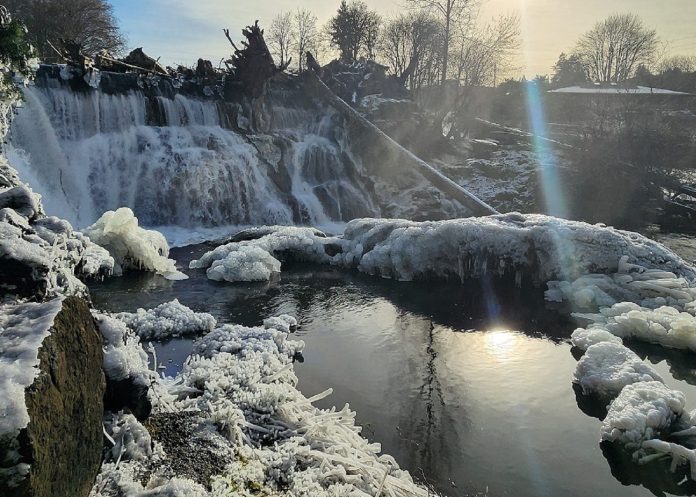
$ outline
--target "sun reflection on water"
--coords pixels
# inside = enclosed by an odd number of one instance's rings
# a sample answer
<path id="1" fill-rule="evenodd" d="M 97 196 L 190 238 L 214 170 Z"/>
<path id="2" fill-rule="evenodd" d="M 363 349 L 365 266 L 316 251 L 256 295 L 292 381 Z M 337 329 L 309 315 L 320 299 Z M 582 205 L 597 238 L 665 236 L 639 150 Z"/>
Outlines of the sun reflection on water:
<path id="1" fill-rule="evenodd" d="M 483 337 L 486 351 L 496 359 L 502 362 L 506 362 L 511 360 L 519 353 L 518 349 L 521 344 L 522 340 L 518 333 L 510 330 L 492 330 L 485 333 Z"/>

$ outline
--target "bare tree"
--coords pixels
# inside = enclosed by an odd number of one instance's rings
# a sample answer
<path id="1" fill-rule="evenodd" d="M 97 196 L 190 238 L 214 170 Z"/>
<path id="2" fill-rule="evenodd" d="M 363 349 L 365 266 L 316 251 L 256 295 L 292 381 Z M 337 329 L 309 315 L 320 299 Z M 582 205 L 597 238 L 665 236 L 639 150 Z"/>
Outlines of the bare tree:
<path id="1" fill-rule="evenodd" d="M 280 66 L 284 66 L 289 63 L 291 56 L 293 38 L 295 37 L 293 22 L 293 16 L 291 12 L 282 12 L 277 15 L 273 19 L 269 30 L 268 43 L 274 55 L 279 58 Z"/>
<path id="2" fill-rule="evenodd" d="M 478 0 L 407 0 L 412 4 L 421 8 L 426 9 L 439 17 L 442 29 L 442 38 L 441 81 L 443 84 L 447 80 L 450 54 L 450 46 L 453 34 L 458 25 L 467 24 L 472 16 Z"/>
<path id="3" fill-rule="evenodd" d="M 619 14 L 611 16 L 605 20 L 598 23 L 580 39 L 576 51 L 583 61 L 591 78 L 596 81 L 617 83 L 625 81 L 633 75 L 636 68 L 642 63 L 648 63 L 658 49 L 658 38 L 655 30 L 647 28 L 639 17 L 634 14 Z"/>
<path id="4" fill-rule="evenodd" d="M 453 54 L 457 80 L 461 86 L 469 87 L 473 86 L 496 85 L 498 76 L 508 68 L 511 56 L 519 44 L 519 18 L 515 15 L 498 16 L 490 25 L 479 28 L 467 29 L 463 32 L 456 35 L 454 39 L 456 50 Z"/>
<path id="5" fill-rule="evenodd" d="M 62 49 L 62 40 L 79 44 L 83 52 L 88 55 L 93 55 L 104 50 L 117 54 L 121 53 L 125 47 L 125 39 L 120 31 L 111 5 L 105 0 L 4 0 L 3 4 L 19 19 L 27 25 L 29 41 L 34 45 L 40 58 L 45 60 L 56 56 L 51 44 Z"/>
<path id="6" fill-rule="evenodd" d="M 696 56 L 678 55 L 673 55 L 661 61 L 658 66 L 658 72 L 663 73 L 674 71 L 684 72 L 685 73 L 696 72 Z"/>
<path id="7" fill-rule="evenodd" d="M 309 50 L 315 48 L 317 40 L 317 17 L 311 11 L 304 9 L 297 9 L 293 17 L 294 21 L 294 47 L 299 56 L 298 58 L 299 62 L 299 71 L 302 72 L 304 68 L 305 53 Z"/>

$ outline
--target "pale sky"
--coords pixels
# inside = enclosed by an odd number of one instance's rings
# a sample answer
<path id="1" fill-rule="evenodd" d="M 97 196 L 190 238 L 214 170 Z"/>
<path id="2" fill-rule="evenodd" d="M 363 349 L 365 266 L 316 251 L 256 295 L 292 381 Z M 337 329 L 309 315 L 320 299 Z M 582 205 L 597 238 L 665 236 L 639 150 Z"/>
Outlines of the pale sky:
<path id="1" fill-rule="evenodd" d="M 323 25 L 340 5 L 340 0 L 304 0 L 300 1 L 280 0 L 111 0 L 120 23 L 128 38 L 130 47 L 143 46 L 147 53 L 167 64 L 183 63 L 188 66 L 201 57 L 217 62 L 230 54 L 230 48 L 222 32 L 222 27 L 229 27 L 235 39 L 241 39 L 241 29 L 258 18 L 263 26 L 268 26 L 271 20 L 278 12 L 302 7 L 312 10 Z M 696 0 L 485 0 L 482 17 L 489 18 L 497 14 L 516 12 L 523 19 L 522 32 L 525 48 L 521 50 L 516 63 L 520 75 L 548 74 L 561 51 L 570 51 L 579 36 L 592 27 L 595 22 L 613 13 L 635 13 L 642 17 L 647 25 L 656 29 L 670 52 L 682 54 L 696 54 Z M 386 16 L 397 14 L 405 10 L 402 0 L 365 0 L 368 5 Z"/>

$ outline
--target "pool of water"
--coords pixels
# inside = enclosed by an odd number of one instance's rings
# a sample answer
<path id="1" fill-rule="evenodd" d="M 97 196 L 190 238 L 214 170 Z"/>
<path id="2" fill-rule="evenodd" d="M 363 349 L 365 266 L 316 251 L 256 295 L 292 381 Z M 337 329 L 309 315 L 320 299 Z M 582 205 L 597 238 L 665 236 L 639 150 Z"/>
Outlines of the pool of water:
<path id="1" fill-rule="evenodd" d="M 391 454 L 419 480 L 450 496 L 605 496 L 694 495 L 694 488 L 665 473 L 665 468 L 643 469 L 599 446 L 602 406 L 576 395 L 571 380 L 577 363 L 567 339 L 575 325 L 542 301 L 541 291 L 515 288 L 486 280 L 465 285 L 401 283 L 328 268 L 293 266 L 279 280 L 269 284 L 220 284 L 206 280 L 204 272 L 186 271 L 192 279 L 174 283 L 152 275 L 134 274 L 90 286 L 95 307 L 109 311 L 132 311 L 140 307 L 149 308 L 175 298 L 195 310 L 213 313 L 219 321 L 255 325 L 272 314 L 291 313 L 301 321 L 296 337 L 307 342 L 303 362 L 295 365 L 300 388 L 308 397 L 331 387 L 335 393 L 318 404 L 322 407 L 352 405 L 368 439 L 381 442 L 384 451 Z M 629 344 L 661 373 L 669 385 L 686 393 L 689 408 L 696 408 L 696 363 L 694 355 L 636 344 Z M 191 340 L 179 339 L 157 344 L 158 358 L 170 375 L 176 372 L 191 350 Z M 175 249 L 172 255 L 184 267 L 206 247 Z"/>

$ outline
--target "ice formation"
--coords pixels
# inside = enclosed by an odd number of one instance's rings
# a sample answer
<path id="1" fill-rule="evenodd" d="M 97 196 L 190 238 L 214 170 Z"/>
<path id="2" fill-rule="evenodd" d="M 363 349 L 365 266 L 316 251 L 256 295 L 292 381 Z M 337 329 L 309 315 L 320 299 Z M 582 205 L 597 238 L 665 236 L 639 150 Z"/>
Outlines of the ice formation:
<path id="1" fill-rule="evenodd" d="M 129 331 L 126 323 L 118 319 L 103 314 L 95 313 L 104 342 L 104 372 L 108 379 L 115 381 L 131 379 L 136 383 L 143 386 L 150 386 L 154 373 L 148 368 L 148 356 L 141 346 L 139 338 L 133 333 Z"/>
<path id="2" fill-rule="evenodd" d="M 619 337 L 636 339 L 670 348 L 682 349 L 696 351 L 696 318 L 693 314 L 686 312 L 681 312 L 673 307 L 664 306 L 656 309 L 644 308 L 632 303 L 624 302 L 602 310 L 601 314 L 591 317 L 594 329 L 604 329 Z"/>
<path id="3" fill-rule="evenodd" d="M 627 385 L 610 405 L 607 416 L 603 422 L 601 433 L 602 440 L 628 444 L 635 448 L 640 447 L 642 442 L 657 438 L 669 429 L 676 420 L 683 414 L 685 403 L 684 395 L 680 392 L 668 388 L 660 381 L 645 381 Z"/>
<path id="4" fill-rule="evenodd" d="M 571 343 L 576 347 L 583 351 L 587 351 L 590 346 L 603 342 L 610 342 L 618 344 L 622 344 L 623 343 L 622 339 L 603 329 L 597 328 L 592 328 L 586 329 L 582 328 L 578 328 L 571 334 Z"/>
<path id="5" fill-rule="evenodd" d="M 298 326 L 298 322 L 296 318 L 286 314 L 284 314 L 279 316 L 275 316 L 268 318 L 263 321 L 264 327 L 267 329 L 274 329 L 285 333 L 289 333 L 296 330 Z"/>
<path id="6" fill-rule="evenodd" d="M 267 319 L 262 326 L 250 328 L 234 325 L 222 326 L 197 341 L 192 355 L 175 378 L 159 379 L 152 383 L 156 412 L 193 414 L 216 428 L 216 436 L 226 445 L 227 468 L 209 482 L 196 482 L 166 474 L 165 453 L 158 452 L 156 441 L 142 431 L 138 422 L 121 414 L 113 417 L 108 425 L 115 447 L 112 456 L 124 453 L 117 464 L 115 458 L 105 462 L 90 497 L 113 497 L 119 495 L 208 497 L 270 495 L 282 494 L 324 497 L 340 495 L 412 497 L 434 495 L 413 482 L 408 473 L 399 469 L 393 458 L 380 454 L 380 444 L 371 444 L 360 435 L 360 428 L 355 425 L 355 413 L 348 408 L 323 410 L 314 407 L 312 403 L 328 395 L 329 391 L 308 399 L 296 387 L 297 379 L 292 369 L 293 359 L 304 344 L 288 339 L 287 331 L 297 325 L 294 318 L 284 315 Z M 120 333 L 130 333 L 123 322 Z M 153 457 L 144 457 L 153 446 Z"/>
<path id="7" fill-rule="evenodd" d="M 181 304 L 176 300 L 164 303 L 150 310 L 140 308 L 134 313 L 120 313 L 114 316 L 124 323 L 136 333 L 143 340 L 153 339 L 158 340 L 186 335 L 209 333 L 215 328 L 217 323 L 214 317 L 207 313 L 198 313 Z"/>
<path id="8" fill-rule="evenodd" d="M 575 330 L 571 338 L 572 344 L 587 352 L 579 361 L 576 372 L 576 380 L 582 387 L 584 393 L 595 392 L 614 399 L 610 404 L 601 431 L 602 440 L 621 444 L 633 453 L 634 459 L 642 464 L 664 457 L 672 457 L 672 472 L 681 464 L 690 464 L 691 478 L 696 481 L 696 451 L 693 447 L 696 422 L 693 415 L 684 413 L 685 402 L 683 393 L 667 388 L 650 366 L 621 344 L 623 339 L 636 339 L 668 347 L 696 351 L 696 288 L 690 275 L 657 268 L 649 269 L 638 263 L 631 263 L 625 255 L 619 261 L 617 271 L 610 274 L 595 274 L 583 276 L 572 281 L 549 281 L 546 299 L 569 302 L 574 309 L 596 312 L 575 312 L 575 317 L 589 321 L 587 328 Z"/>
<path id="9" fill-rule="evenodd" d="M 639 265 L 646 268 L 661 268 L 660 275 L 668 270 L 690 279 L 696 278 L 696 272 L 679 257 L 661 245 L 638 234 L 540 215 L 507 214 L 486 217 L 424 222 L 376 219 L 358 219 L 348 223 L 342 236 L 324 238 L 308 228 L 278 228 L 259 238 L 219 246 L 191 263 L 191 269 L 210 269 L 216 261 L 224 260 L 232 253 L 255 247 L 267 253 L 255 251 L 260 260 L 269 256 L 279 259 L 290 258 L 357 269 L 363 272 L 406 281 L 421 279 L 462 279 L 479 277 L 487 273 L 502 275 L 511 274 L 519 281 L 525 274 L 538 283 L 599 272 L 616 274 L 623 265 Z M 634 292 L 653 292 L 648 288 L 640 288 Z M 561 299 L 564 295 L 556 291 L 553 296 Z"/>
<path id="10" fill-rule="evenodd" d="M 618 395 L 625 386 L 638 382 L 653 381 L 662 382 L 662 378 L 646 363 L 639 358 L 636 354 L 622 344 L 604 341 L 590 346 L 578 363 L 575 376 L 584 393 L 594 393 L 612 397 Z"/>
<path id="11" fill-rule="evenodd" d="M 169 279 L 178 280 L 187 278 L 187 276 L 177 270 L 175 261 L 168 259 L 169 248 L 165 238 L 159 232 L 146 230 L 138 226 L 138 220 L 130 208 L 121 208 L 115 211 L 108 211 L 94 224 L 83 231 L 94 242 L 107 249 L 122 269 L 128 269 L 145 270 L 155 272 Z"/>
<path id="12" fill-rule="evenodd" d="M 223 259 L 215 260 L 207 271 L 208 278 L 215 281 L 226 281 L 231 282 L 246 281 L 250 282 L 257 281 L 269 281 L 273 273 L 280 273 L 281 263 L 266 251 L 258 247 L 250 246 L 243 246 L 236 250 L 231 252 Z"/>
<path id="13" fill-rule="evenodd" d="M 62 297 L 43 303 L 8 304 L 0 306 L 0 400 L 0 439 L 8 449 L 0 468 L 0 476 L 10 482 L 18 482 L 25 477 L 29 469 L 27 464 L 17 464 L 20 458 L 17 438 L 21 429 L 25 428 L 30 420 L 25 401 L 25 390 L 32 385 L 39 373 L 39 350 L 45 338 L 49 335 L 55 319 L 62 308 Z"/>

